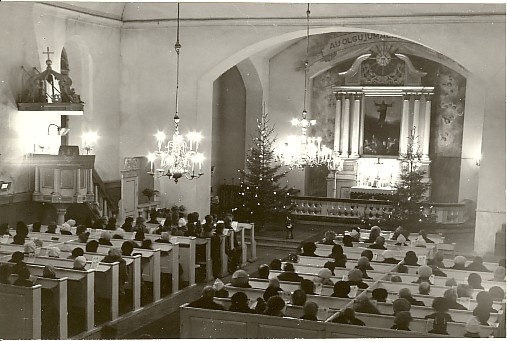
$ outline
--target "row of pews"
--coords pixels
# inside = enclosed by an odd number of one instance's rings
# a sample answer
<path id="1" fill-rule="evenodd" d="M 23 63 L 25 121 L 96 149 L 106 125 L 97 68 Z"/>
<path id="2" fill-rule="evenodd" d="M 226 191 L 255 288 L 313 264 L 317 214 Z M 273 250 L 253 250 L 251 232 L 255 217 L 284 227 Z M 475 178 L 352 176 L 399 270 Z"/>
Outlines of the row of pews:
<path id="1" fill-rule="evenodd" d="M 124 233 L 124 239 L 111 239 L 112 246 L 99 245 L 97 252 L 85 252 L 86 266 L 84 271 L 73 269 L 74 259 L 68 259 L 73 249 L 79 247 L 85 250 L 87 244 L 80 242 L 75 234 L 67 235 L 46 233 L 47 227 L 43 226 L 40 232 L 29 232 L 27 240 L 40 239 L 44 245 L 31 254 L 25 254 L 25 261 L 31 273 L 32 287 L 24 287 L 5 284 L 0 284 L 0 301 L 3 305 L 0 309 L 0 339 L 39 339 L 48 337 L 44 333 L 44 321 L 49 321 L 57 331 L 50 338 L 66 339 L 93 329 L 103 323 L 117 320 L 126 312 L 138 310 L 196 283 L 196 273 L 202 266 L 206 282 L 212 280 L 211 238 L 172 236 L 169 243 L 154 242 L 161 237 L 156 234 L 146 234 L 144 238 L 152 240 L 152 249 L 134 248 L 131 256 L 124 256 L 128 275 L 126 282 L 123 286 L 124 296 L 120 295 L 120 262 L 106 263 L 102 261 L 112 247 L 120 247 L 128 239 L 134 239 L 134 233 Z M 242 266 L 248 262 L 247 256 L 255 257 L 255 250 L 251 250 L 255 242 L 247 244 L 245 240 L 245 230 L 253 236 L 253 225 L 240 223 L 221 236 L 221 276 L 228 275 L 225 238 L 235 238 L 234 234 L 239 234 L 242 245 Z M 10 244 L 13 238 L 6 235 L 0 238 L 0 262 L 13 266 L 9 261 L 14 252 L 26 252 L 23 245 Z M 57 279 L 43 278 L 43 272 L 46 265 L 54 266 Z M 90 234 L 88 241 L 98 240 L 103 230 L 87 229 Z M 58 318 L 50 319 L 49 314 L 55 313 L 50 309 L 45 309 L 45 301 L 48 297 L 52 306 L 56 308 Z M 49 250 L 53 247 L 58 247 L 60 251 L 59 258 L 49 257 Z"/>
<path id="2" fill-rule="evenodd" d="M 390 264 L 382 263 L 382 250 L 371 250 L 375 253 L 374 259 L 370 264 L 374 270 L 366 271 L 372 279 L 362 279 L 368 285 L 367 289 L 354 288 L 347 298 L 330 297 L 334 287 L 326 285 L 316 285 L 315 294 L 307 296 L 307 301 L 313 301 L 319 305 L 318 322 L 298 319 L 303 315 L 303 307 L 291 305 L 291 293 L 300 288 L 299 283 L 280 281 L 281 295 L 286 303 L 284 317 L 278 317 L 222 311 L 213 311 L 213 315 L 203 309 L 192 308 L 185 304 L 180 307 L 181 331 L 181 338 L 334 338 L 435 337 L 435 334 L 427 334 L 432 328 L 432 321 L 423 318 L 434 312 L 430 305 L 435 297 L 441 297 L 448 288 L 445 284 L 446 279 L 453 277 L 457 283 L 466 283 L 470 271 L 447 269 L 442 269 L 448 277 L 432 276 L 433 284 L 429 295 L 418 294 L 419 285 L 414 283 L 418 278 L 416 273 L 418 267 L 407 265 L 408 273 L 397 273 L 399 264 Z M 356 317 L 365 322 L 366 326 L 362 327 L 329 322 L 346 308 L 353 307 L 356 300 L 363 296 L 371 298 L 373 289 L 380 287 L 385 288 L 388 292 L 388 297 L 385 303 L 377 303 L 377 308 L 381 314 L 356 313 Z M 394 323 L 392 302 L 398 298 L 398 291 L 403 288 L 409 288 L 414 298 L 424 302 L 425 306 L 412 306 L 410 311 L 413 319 L 410 325 L 411 331 L 401 331 L 389 329 Z M 298 256 L 294 267 L 300 277 L 313 280 L 326 262 L 333 260 L 325 257 L 330 254 L 332 245 L 317 244 L 316 254 L 323 257 Z M 448 323 L 447 333 L 452 337 L 464 337 L 466 323 L 473 315 L 473 310 L 477 305 L 475 298 L 481 290 L 473 289 L 472 298 L 460 298 L 458 302 L 465 306 L 467 310 L 448 310 L 455 322 Z M 402 247 L 387 242 L 387 248 L 394 252 L 396 258 L 401 260 L 408 250 L 415 251 L 422 266 L 436 250 L 454 250 L 454 244 L 445 244 L 443 238 L 437 236 L 428 236 L 438 242 L 421 247 L 406 246 Z M 227 310 L 230 305 L 230 298 L 235 292 L 244 292 L 253 304 L 269 285 L 269 280 L 252 278 L 248 281 L 252 288 L 239 288 L 227 283 L 226 288 L 229 294 L 229 298 L 215 298 L 216 302 L 222 304 Z M 363 243 L 359 243 L 352 248 L 343 246 L 344 253 L 348 259 L 345 268 L 335 268 L 334 275 L 331 279 L 334 283 L 341 280 L 347 280 L 348 272 L 355 267 L 361 254 L 368 246 Z M 505 307 L 505 300 L 494 302 L 493 307 L 500 313 L 491 313 L 489 321 L 490 326 L 480 326 L 479 333 L 481 337 L 488 337 L 494 333 Z M 476 272 L 483 278 L 482 284 L 486 291 L 494 285 L 506 289 L 505 282 L 492 282 L 493 273 L 487 272 Z M 268 278 L 277 277 L 282 271 L 271 270 Z M 403 282 L 391 282 L 390 278 L 395 275 L 401 277 Z M 498 265 L 494 263 L 484 263 L 492 272 Z M 444 263 L 451 266 L 453 260 L 445 258 Z"/>

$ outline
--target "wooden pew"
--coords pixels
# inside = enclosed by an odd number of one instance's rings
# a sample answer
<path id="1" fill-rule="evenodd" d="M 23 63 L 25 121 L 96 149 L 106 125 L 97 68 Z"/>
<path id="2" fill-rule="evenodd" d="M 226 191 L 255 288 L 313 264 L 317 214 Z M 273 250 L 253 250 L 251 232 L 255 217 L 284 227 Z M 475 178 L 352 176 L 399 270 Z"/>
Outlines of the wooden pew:
<path id="1" fill-rule="evenodd" d="M 203 263 L 198 263 L 200 264 L 204 264 L 204 265 L 206 269 L 206 281 L 208 282 L 213 280 L 212 266 L 211 251 L 211 238 L 202 238 L 198 237 L 196 240 L 196 251 L 199 246 L 201 246 L 201 248 L 204 244 L 205 252 L 205 262 Z"/>
<path id="2" fill-rule="evenodd" d="M 373 289 L 377 287 L 381 287 L 385 288 L 389 292 L 398 293 L 400 289 L 405 288 L 409 288 L 412 293 L 418 293 L 419 284 L 407 282 L 392 282 L 383 280 L 379 280 L 375 285 L 369 287 Z M 438 297 L 438 296 L 442 297 L 445 291 L 451 287 L 440 286 L 436 285 L 431 285 L 431 294 L 434 296 Z M 475 298 L 477 294 L 483 290 L 475 289 L 472 292 L 472 299 L 476 299 Z"/>
<path id="3" fill-rule="evenodd" d="M 393 252 L 395 259 L 403 259 L 407 251 L 414 251 L 418 257 L 424 255 L 428 257 L 430 255 L 431 249 L 426 248 L 402 246 L 392 246 L 387 248 Z M 348 259 L 356 259 L 360 258 L 363 251 L 367 249 L 381 256 L 382 250 L 368 249 L 368 245 L 364 244 L 364 247 L 343 247 L 344 254 L 346 255 Z M 317 244 L 317 249 L 315 252 L 316 255 L 322 257 L 328 257 L 331 253 L 332 249 L 332 245 Z"/>
<path id="4" fill-rule="evenodd" d="M 189 286 L 195 285 L 196 255 L 196 237 L 170 236 L 171 243 L 177 243 L 180 245 L 179 250 L 180 259 L 179 260 L 183 268 L 182 279 L 189 282 Z"/>
<path id="5" fill-rule="evenodd" d="M 248 223 L 238 222 L 237 226 L 242 229 L 248 231 L 249 231 L 250 242 L 248 243 L 244 242 L 242 245 L 244 244 L 243 250 L 243 255 L 244 263 L 246 263 L 246 261 L 253 262 L 257 260 L 256 251 L 256 247 L 257 247 L 255 239 L 255 227 L 254 223 Z M 250 253 L 250 258 L 248 258 L 248 249 L 250 250 L 249 255 Z"/>
<path id="6" fill-rule="evenodd" d="M 494 262 L 483 262 L 483 264 L 487 269 L 491 270 L 491 273 L 499 266 L 498 263 Z M 454 260 L 453 258 L 451 259 L 444 259 L 443 262 L 446 268 L 450 268 L 450 267 L 454 266 Z M 465 264 L 466 267 L 472 263 L 472 260 L 467 260 Z"/>
<path id="7" fill-rule="evenodd" d="M 0 309 L 0 338 L 5 339 L 41 339 L 41 285 L 37 285 L 30 287 L 24 287 L 0 284 L 0 301 L 2 304 L 2 309 Z"/>
<path id="8" fill-rule="evenodd" d="M 322 268 L 318 267 L 297 264 L 293 264 L 298 275 L 302 278 L 312 280 L 316 277 L 318 273 Z M 330 278 L 333 283 L 343 280 L 343 279 L 348 280 L 348 274 L 352 269 L 340 268 L 335 268 L 335 275 Z M 382 278 L 386 276 L 385 272 L 367 271 L 367 273 L 373 280 L 377 280 Z M 279 275 L 283 273 L 283 271 L 277 270 L 270 270 L 269 278 L 277 277 Z"/>
<path id="9" fill-rule="evenodd" d="M 303 265 L 316 267 L 323 268 L 327 262 L 334 262 L 333 258 L 315 257 L 304 256 L 298 255 L 298 262 L 293 264 L 294 266 L 298 265 L 303 266 Z M 374 271 L 381 272 L 388 272 L 396 268 L 398 264 L 391 264 L 372 261 L 370 264 Z M 346 262 L 346 268 L 350 270 L 355 268 L 357 261 L 352 260 Z M 340 269 L 339 267 L 334 269 Z"/>
<path id="10" fill-rule="evenodd" d="M 239 313 L 224 311 L 213 311 L 212 315 L 208 309 L 191 308 L 186 303 L 180 307 L 180 338 L 222 338 L 241 339 L 254 338 L 258 339 L 277 338 L 309 338 L 313 339 L 332 338 L 351 338 L 414 337 L 431 337 L 431 335 L 414 332 L 398 331 L 367 327 L 360 327 L 349 325 L 302 320 L 291 318 Z"/>
<path id="11" fill-rule="evenodd" d="M 249 283 L 253 288 L 261 289 L 265 290 L 269 285 L 269 281 L 267 280 L 255 278 L 250 278 Z M 300 284 L 295 282 L 280 281 L 280 288 L 284 291 L 288 292 L 292 292 L 300 288 Z M 330 296 L 333 292 L 333 286 L 324 285 L 322 287 L 321 296 Z M 363 282 L 370 286 L 374 284 L 374 281 L 365 279 Z"/>
<path id="12" fill-rule="evenodd" d="M 41 277 L 37 277 L 35 283 L 37 285 L 41 285 L 41 288 L 51 290 L 53 294 L 53 301 L 58 311 L 59 316 L 58 323 L 58 332 L 59 339 L 64 340 L 68 338 L 68 325 L 67 316 L 68 310 L 67 297 L 68 293 L 67 282 L 67 277 L 60 278 L 54 279 L 50 279 Z"/>

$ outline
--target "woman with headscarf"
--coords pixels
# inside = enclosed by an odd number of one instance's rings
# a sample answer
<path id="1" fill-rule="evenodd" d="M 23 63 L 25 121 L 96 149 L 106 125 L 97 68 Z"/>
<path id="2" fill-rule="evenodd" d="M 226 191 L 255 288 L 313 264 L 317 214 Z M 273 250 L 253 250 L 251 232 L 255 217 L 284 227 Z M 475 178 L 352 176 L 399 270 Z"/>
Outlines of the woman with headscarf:
<path id="1" fill-rule="evenodd" d="M 122 226 L 123 230 L 127 232 L 132 232 L 132 228 L 133 228 L 132 224 L 134 220 L 133 217 L 126 217 L 125 220 L 124 224 Z"/>
<path id="2" fill-rule="evenodd" d="M 350 293 L 350 286 L 348 282 L 344 281 L 337 281 L 334 285 L 333 290 L 333 294 L 331 294 L 331 297 L 345 298 L 349 298 L 348 294 Z"/>
<path id="3" fill-rule="evenodd" d="M 53 258 L 59 258 L 60 256 L 60 249 L 58 247 L 54 246 L 52 247 L 48 247 L 47 252 L 47 256 Z"/>
<path id="4" fill-rule="evenodd" d="M 426 265 L 422 265 L 424 266 L 420 266 L 417 271 L 418 275 L 418 279 L 411 283 L 417 283 L 426 282 L 430 284 L 431 285 L 433 285 L 430 280 L 430 276 L 432 275 L 432 268 Z"/>
<path id="5" fill-rule="evenodd" d="M 407 246 L 406 240 L 407 241 L 406 237 L 404 235 L 400 234 L 396 239 L 396 243 L 393 245 L 400 246 Z"/>
<path id="6" fill-rule="evenodd" d="M 372 279 L 367 273 L 366 271 L 371 268 L 369 261 L 367 257 L 360 257 L 358 260 L 357 266 L 355 268 L 360 270 L 362 273 L 362 278 L 367 279 Z"/>
<path id="7" fill-rule="evenodd" d="M 398 264 L 400 261 L 394 258 L 394 252 L 390 250 L 384 250 L 382 254 L 383 259 L 382 263 L 393 264 Z"/>
<path id="8" fill-rule="evenodd" d="M 99 245 L 113 246 L 111 245 L 113 244 L 109 241 L 111 240 L 111 235 L 109 231 L 105 230 L 101 232 L 99 240 L 98 239 Z"/>
<path id="9" fill-rule="evenodd" d="M 369 238 L 368 238 L 367 242 L 370 243 L 374 243 L 379 236 L 380 236 L 381 232 L 381 231 L 380 227 L 376 226 L 373 226 L 370 230 Z"/>
<path id="10" fill-rule="evenodd" d="M 313 279 L 314 284 L 330 285 L 330 286 L 334 285 L 333 281 L 331 280 L 332 274 L 330 270 L 326 268 L 322 268 L 324 269 L 319 270 L 318 275 L 315 277 Z"/>
<path id="11" fill-rule="evenodd" d="M 363 274 L 362 271 L 358 269 L 354 269 L 348 272 L 348 279 L 347 283 L 351 286 L 356 286 L 360 289 L 366 289 L 368 288 L 368 284 L 367 284 L 362 281 L 363 277 L 362 278 Z"/>
<path id="12" fill-rule="evenodd" d="M 325 245 L 336 245 L 334 241 L 336 238 L 336 233 L 333 231 L 326 231 L 325 234 L 325 236 L 322 242 L 321 243 Z"/>
<path id="13" fill-rule="evenodd" d="M 34 242 L 32 241 L 28 241 L 28 242 L 24 244 L 24 251 L 25 255 L 35 254 L 36 246 Z"/>
<path id="14" fill-rule="evenodd" d="M 67 223 L 63 223 L 60 228 L 60 234 L 63 235 L 72 235 L 71 228 L 71 226 Z"/>
<path id="15" fill-rule="evenodd" d="M 354 247 L 353 242 L 354 241 L 352 237 L 349 235 L 345 235 L 343 238 L 342 243 L 343 241 L 343 246 L 348 247 Z"/>
<path id="16" fill-rule="evenodd" d="M 280 294 L 278 293 L 284 290 L 280 288 L 280 283 L 278 279 L 279 278 L 274 277 L 274 278 L 269 279 L 269 284 L 267 288 L 265 290 L 263 294 L 264 301 L 266 301 L 271 297 Z"/>
<path id="17" fill-rule="evenodd" d="M 418 262 L 418 258 L 415 252 L 410 250 L 411 251 L 407 251 L 403 261 L 404 265 L 409 266 L 421 266 L 416 262 Z"/>
<path id="18" fill-rule="evenodd" d="M 480 275 L 476 273 L 471 273 L 468 278 L 468 284 L 474 289 L 479 289 L 483 290 L 484 288 L 482 285 L 482 279 Z"/>
<path id="19" fill-rule="evenodd" d="M 375 242 L 369 246 L 370 249 L 374 249 L 387 250 L 387 249 L 384 244 L 385 244 L 385 238 L 381 236 L 378 236 L 375 240 Z"/>
<path id="20" fill-rule="evenodd" d="M 450 266 L 451 269 L 460 270 L 466 270 L 465 266 L 467 259 L 463 256 L 456 256 L 454 259 L 454 264 L 451 268 Z"/>
<path id="21" fill-rule="evenodd" d="M 354 301 L 353 307 L 355 311 L 355 312 L 371 314 L 380 314 L 380 312 L 377 308 L 370 300 L 367 296 L 362 295 L 357 297 Z"/>
<path id="22" fill-rule="evenodd" d="M 53 265 L 46 265 L 43 270 L 43 278 L 57 279 L 56 274 L 56 273 L 55 269 Z"/>
<path id="23" fill-rule="evenodd" d="M 114 247 L 109 249 L 108 255 L 103 258 L 102 262 L 106 263 L 110 263 L 119 262 L 119 291 L 120 295 L 125 296 L 125 284 L 128 279 L 128 272 L 126 262 L 122 257 L 122 252 L 121 248 Z"/>

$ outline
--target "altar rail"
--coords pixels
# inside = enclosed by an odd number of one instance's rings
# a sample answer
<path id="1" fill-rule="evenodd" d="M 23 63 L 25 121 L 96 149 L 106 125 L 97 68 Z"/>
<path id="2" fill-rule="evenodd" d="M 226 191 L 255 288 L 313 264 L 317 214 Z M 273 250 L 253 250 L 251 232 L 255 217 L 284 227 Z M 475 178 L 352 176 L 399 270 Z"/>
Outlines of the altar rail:
<path id="1" fill-rule="evenodd" d="M 344 221 L 348 220 L 352 221 L 359 220 L 363 218 L 378 219 L 387 216 L 392 212 L 394 203 L 391 201 L 353 199 L 345 199 L 322 197 L 315 197 L 299 196 L 292 198 L 294 206 L 292 214 L 301 218 L 312 216 L 318 217 L 335 218 Z M 431 213 L 435 215 L 437 224 L 461 224 L 465 223 L 464 214 L 465 203 L 428 203 L 427 205 L 431 207 Z"/>

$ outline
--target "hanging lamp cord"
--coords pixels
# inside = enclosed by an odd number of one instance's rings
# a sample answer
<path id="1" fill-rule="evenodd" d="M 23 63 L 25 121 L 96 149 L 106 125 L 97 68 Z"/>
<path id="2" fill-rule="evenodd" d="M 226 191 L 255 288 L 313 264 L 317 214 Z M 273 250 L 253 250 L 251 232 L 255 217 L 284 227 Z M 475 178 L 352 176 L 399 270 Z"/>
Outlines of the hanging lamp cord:
<path id="1" fill-rule="evenodd" d="M 180 53 L 181 45 L 179 40 L 180 28 L 180 4 L 178 1 L 177 6 L 177 37 L 176 42 L 174 46 L 177 54 L 176 76 L 176 80 L 175 103 L 175 114 L 174 118 L 175 122 L 175 128 L 176 132 L 178 132 L 179 120 L 179 104 L 178 100 L 179 84 L 179 71 L 180 57 Z"/>
<path id="2" fill-rule="evenodd" d="M 304 100 L 304 108 L 303 113 L 304 119 L 307 113 L 306 108 L 307 93 L 308 81 L 308 69 L 309 61 L 308 63 L 309 49 L 309 25 L 310 7 L 310 3 L 307 4 L 307 9 L 306 13 L 307 17 L 307 32 L 306 36 L 307 38 L 306 57 L 304 65 L 305 65 L 305 79 Z"/>

